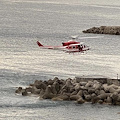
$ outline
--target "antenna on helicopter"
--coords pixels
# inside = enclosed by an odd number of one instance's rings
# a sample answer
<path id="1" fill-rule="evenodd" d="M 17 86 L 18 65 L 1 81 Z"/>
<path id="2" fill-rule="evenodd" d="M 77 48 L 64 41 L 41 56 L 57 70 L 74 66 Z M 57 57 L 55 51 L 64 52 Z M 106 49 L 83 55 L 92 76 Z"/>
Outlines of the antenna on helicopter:
<path id="1" fill-rule="evenodd" d="M 118 73 L 117 75 L 117 81 L 118 79 Z"/>

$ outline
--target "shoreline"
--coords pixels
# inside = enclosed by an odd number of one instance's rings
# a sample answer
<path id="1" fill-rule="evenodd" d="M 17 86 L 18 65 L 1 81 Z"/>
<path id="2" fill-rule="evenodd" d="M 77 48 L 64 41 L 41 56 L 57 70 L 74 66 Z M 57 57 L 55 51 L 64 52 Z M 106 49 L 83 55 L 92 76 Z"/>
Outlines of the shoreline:
<path id="1" fill-rule="evenodd" d="M 82 104 L 88 102 L 93 104 L 97 103 L 101 104 L 120 105 L 120 79 L 114 79 L 102 78 L 90 77 L 92 78 L 84 77 L 76 77 L 73 79 L 69 78 L 65 80 L 61 79 L 61 81 L 59 78 L 55 77 L 52 81 L 52 79 L 47 80 L 49 81 L 35 80 L 35 82 L 24 89 L 22 87 L 18 87 L 18 89 L 14 92 L 23 96 L 28 96 L 35 95 L 39 96 L 40 99 L 50 99 L 54 101 L 75 101 L 75 103 Z"/>

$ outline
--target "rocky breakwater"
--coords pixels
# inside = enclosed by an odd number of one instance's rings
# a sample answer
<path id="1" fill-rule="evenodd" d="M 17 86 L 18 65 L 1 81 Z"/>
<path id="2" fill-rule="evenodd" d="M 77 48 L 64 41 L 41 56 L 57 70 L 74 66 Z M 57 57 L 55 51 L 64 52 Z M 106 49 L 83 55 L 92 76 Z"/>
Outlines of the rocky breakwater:
<path id="1" fill-rule="evenodd" d="M 120 35 L 120 26 L 102 26 L 100 27 L 93 27 L 89 29 L 83 31 L 83 33 L 88 33 L 101 34 L 107 34 L 116 35 Z"/>
<path id="2" fill-rule="evenodd" d="M 37 80 L 32 84 L 25 88 L 20 87 L 15 91 L 17 94 L 21 94 L 24 96 L 36 95 L 40 97 L 40 99 L 50 99 L 56 101 L 63 101 L 65 100 L 70 101 L 74 101 L 79 104 L 82 104 L 86 102 L 89 102 L 93 104 L 95 103 L 104 104 L 120 105 L 120 86 L 118 85 L 106 83 L 108 82 L 106 80 L 101 82 L 102 81 L 93 80 L 81 81 L 74 79 L 69 78 L 65 80 L 61 80 L 56 77 L 52 80 L 45 81 Z"/>

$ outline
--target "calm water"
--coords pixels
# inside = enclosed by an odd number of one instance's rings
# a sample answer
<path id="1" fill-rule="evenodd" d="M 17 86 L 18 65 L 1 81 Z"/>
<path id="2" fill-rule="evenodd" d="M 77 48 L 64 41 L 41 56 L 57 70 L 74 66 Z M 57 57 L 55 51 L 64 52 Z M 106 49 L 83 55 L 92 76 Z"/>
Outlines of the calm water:
<path id="1" fill-rule="evenodd" d="M 91 2 L 79 0 L 33 0 L 0 0 L 0 92 L 0 119 L 13 120 L 24 120 L 22 119 L 29 120 L 87 120 L 120 120 L 120 115 L 117 114 L 120 110 L 119 106 L 95 105 L 88 104 L 78 105 L 73 102 L 55 102 L 47 100 L 42 101 L 35 97 L 23 97 L 20 95 L 15 95 L 14 90 L 15 92 L 16 87 L 21 86 L 25 87 L 31 83 L 33 83 L 36 79 L 47 80 L 56 76 L 65 79 L 69 77 L 74 78 L 75 76 L 90 75 L 100 75 L 112 78 L 116 78 L 118 73 L 120 76 L 120 36 L 104 35 L 87 34 L 83 34 L 82 31 L 86 29 L 94 26 L 111 25 L 119 25 L 120 17 L 120 2 L 117 0 L 114 1 L 110 0 L 105 0 L 101 2 L 94 0 Z M 91 50 L 84 54 L 68 54 L 61 51 L 47 50 L 42 50 L 37 46 L 36 41 L 39 40 L 42 44 L 47 45 L 60 45 L 64 41 L 68 41 L 72 35 L 79 35 L 79 41 L 84 42 L 91 47 Z"/>

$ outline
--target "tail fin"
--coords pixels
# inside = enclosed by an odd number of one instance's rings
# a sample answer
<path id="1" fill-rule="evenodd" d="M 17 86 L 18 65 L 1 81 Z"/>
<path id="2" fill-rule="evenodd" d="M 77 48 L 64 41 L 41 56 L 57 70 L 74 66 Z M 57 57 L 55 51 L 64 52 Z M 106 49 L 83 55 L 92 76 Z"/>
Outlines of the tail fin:
<path id="1" fill-rule="evenodd" d="M 38 40 L 37 43 L 39 47 L 43 46 Z"/>

